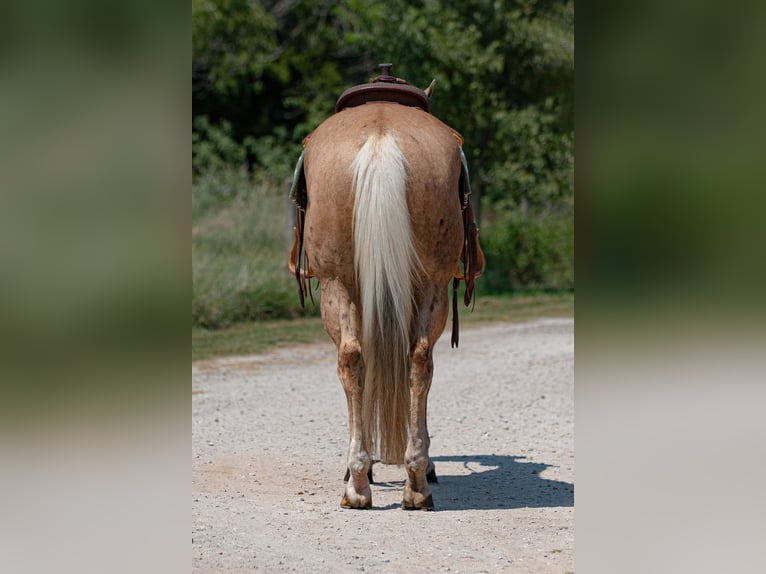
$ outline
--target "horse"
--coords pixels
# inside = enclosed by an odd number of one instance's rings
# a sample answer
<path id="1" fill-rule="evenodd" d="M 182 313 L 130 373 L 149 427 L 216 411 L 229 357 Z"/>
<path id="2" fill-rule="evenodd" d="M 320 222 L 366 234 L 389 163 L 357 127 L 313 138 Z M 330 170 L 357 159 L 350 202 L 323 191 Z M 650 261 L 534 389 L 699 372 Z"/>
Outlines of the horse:
<path id="1" fill-rule="evenodd" d="M 320 309 L 324 327 L 337 348 L 337 372 L 347 400 L 349 436 L 347 459 L 347 480 L 340 506 L 347 508 L 368 508 L 372 506 L 371 469 L 374 456 L 385 464 L 405 465 L 406 475 L 402 508 L 431 510 L 434 506 L 429 481 L 437 481 L 429 455 L 430 440 L 426 420 L 428 394 L 432 383 L 434 345 L 444 331 L 449 312 L 449 283 L 453 281 L 453 314 L 456 309 L 455 281 L 479 276 L 484 266 L 475 225 L 471 233 L 476 247 L 467 251 L 471 238 L 466 238 L 466 204 L 460 192 L 463 173 L 462 139 L 457 132 L 420 107 L 389 101 L 371 101 L 344 109 L 327 118 L 304 141 L 303 169 L 305 202 L 295 240 L 300 240 L 297 256 L 293 248 L 291 268 L 305 288 L 306 277 L 316 277 L 321 291 Z M 460 273 L 458 263 L 475 260 Z M 454 314 L 453 345 L 457 323 Z M 305 265 L 300 264 L 302 247 Z"/>

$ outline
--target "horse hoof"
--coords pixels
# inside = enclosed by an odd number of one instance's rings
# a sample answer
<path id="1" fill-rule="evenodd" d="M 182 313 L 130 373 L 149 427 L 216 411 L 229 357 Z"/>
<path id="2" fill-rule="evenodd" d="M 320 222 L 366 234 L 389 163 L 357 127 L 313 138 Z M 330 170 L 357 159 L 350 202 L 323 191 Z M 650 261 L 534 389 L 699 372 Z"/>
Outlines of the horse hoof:
<path id="1" fill-rule="evenodd" d="M 370 484 L 374 484 L 373 478 L 372 465 L 373 464 L 371 464 L 367 474 L 367 477 Z M 350 471 L 347 467 L 344 477 L 343 481 L 344 483 L 348 482 L 348 481 L 350 477 Z M 434 480 L 435 478 L 435 473 L 434 475 Z M 436 480 L 433 481 L 436 482 Z"/>
<path id="2" fill-rule="evenodd" d="M 425 510 L 429 511 L 434 509 L 433 499 L 431 494 L 424 498 L 416 492 L 411 501 L 404 500 L 402 504 L 402 508 L 406 510 Z"/>
<path id="3" fill-rule="evenodd" d="M 347 496 L 344 495 L 341 502 L 340 507 L 347 509 L 362 509 L 371 508 L 372 504 L 371 498 L 365 498 L 367 499 L 362 498 L 361 504 L 356 505 L 352 505 Z"/>

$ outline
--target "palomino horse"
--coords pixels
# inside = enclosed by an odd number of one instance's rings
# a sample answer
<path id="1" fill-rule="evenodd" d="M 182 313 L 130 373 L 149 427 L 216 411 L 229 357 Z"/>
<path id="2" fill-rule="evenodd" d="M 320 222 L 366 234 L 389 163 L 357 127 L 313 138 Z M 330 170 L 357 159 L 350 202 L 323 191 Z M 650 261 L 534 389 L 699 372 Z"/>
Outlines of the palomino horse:
<path id="1" fill-rule="evenodd" d="M 407 509 L 430 509 L 434 506 L 427 478 L 429 463 L 426 406 L 433 370 L 433 347 L 445 328 L 449 306 L 448 287 L 467 244 L 460 190 L 461 158 L 459 135 L 425 110 L 392 102 L 370 102 L 344 109 L 327 119 L 304 141 L 305 219 L 299 223 L 307 261 L 304 269 L 300 269 L 300 250 L 293 254 L 293 270 L 298 264 L 299 279 L 316 275 L 321 288 L 321 313 L 325 328 L 337 347 L 337 371 L 347 399 L 349 422 L 348 479 L 341 505 L 348 508 L 366 508 L 373 504 L 370 484 L 372 457 L 377 456 L 386 464 L 404 464 L 407 473 L 402 506 Z M 471 279 L 483 270 L 483 257 L 475 242 L 479 264 L 473 263 Z"/>

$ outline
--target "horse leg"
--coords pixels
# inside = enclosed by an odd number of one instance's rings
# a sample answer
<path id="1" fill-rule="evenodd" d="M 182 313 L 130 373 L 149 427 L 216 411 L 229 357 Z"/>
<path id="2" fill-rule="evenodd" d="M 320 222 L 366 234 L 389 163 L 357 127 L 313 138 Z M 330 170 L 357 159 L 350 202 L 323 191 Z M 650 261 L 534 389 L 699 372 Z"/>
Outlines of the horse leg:
<path id="1" fill-rule="evenodd" d="M 403 509 L 434 509 L 431 490 L 427 483 L 437 483 L 434 466 L 429 457 L 430 439 L 427 426 L 427 399 L 433 377 L 433 346 L 443 331 L 446 324 L 448 313 L 448 300 L 446 290 L 441 290 L 436 284 L 427 290 L 419 307 L 418 324 L 418 337 L 411 352 L 410 395 L 411 399 L 408 446 L 405 455 L 405 466 L 407 474 L 403 500 Z"/>
<path id="2" fill-rule="evenodd" d="M 363 367 L 360 344 L 356 337 L 342 339 L 338 353 L 338 373 L 347 398 L 349 417 L 349 444 L 347 460 L 349 475 L 341 505 L 346 508 L 366 508 L 372 505 L 370 482 L 368 475 L 371 465 L 370 457 L 364 445 L 361 414 L 362 406 L 363 374 Z"/>
<path id="3" fill-rule="evenodd" d="M 374 484 L 373 474 L 372 467 L 373 463 L 371 461 L 369 472 L 368 470 L 367 477 L 370 484 Z M 350 476 L 350 472 L 348 468 L 346 468 L 345 474 L 343 479 L 344 483 L 349 481 Z M 429 477 L 429 482 L 435 482 L 433 481 L 432 481 Z"/>
<path id="4" fill-rule="evenodd" d="M 428 483 L 438 483 L 438 478 L 435 471 L 435 466 L 433 462 L 429 457 L 428 465 L 426 471 L 426 479 Z M 429 438 L 427 445 L 427 448 L 430 449 L 430 436 L 428 433 L 427 424 L 426 427 L 426 434 Z"/>
<path id="5" fill-rule="evenodd" d="M 438 479 L 435 470 L 435 466 L 433 462 L 429 457 L 428 464 L 426 470 L 426 479 L 428 483 L 438 483 Z M 430 452 L 430 433 L 428 432 L 427 421 L 427 407 L 424 416 L 426 423 L 425 436 L 427 437 L 426 448 L 427 452 Z"/>
<path id="6" fill-rule="evenodd" d="M 360 343 L 357 336 L 359 321 L 356 306 L 351 302 L 346 289 L 337 282 L 329 282 L 322 286 L 321 308 L 325 326 L 338 347 L 338 375 L 346 395 L 349 420 L 349 442 L 347 465 L 349 475 L 341 505 L 345 508 L 366 508 L 372 505 L 371 489 L 368 473 L 371 469 L 371 461 L 363 438 L 362 417 L 362 395 L 364 380 L 364 369 Z"/>
<path id="7" fill-rule="evenodd" d="M 433 509 L 433 502 L 430 488 L 426 477 L 430 462 L 428 455 L 429 440 L 426 422 L 426 401 L 431 382 L 433 369 L 432 346 L 427 337 L 421 337 L 416 343 L 412 354 L 411 383 L 410 396 L 411 394 L 410 429 L 407 449 L 405 455 L 405 466 L 407 474 L 407 478 L 404 491 L 403 508 L 408 509 Z"/>

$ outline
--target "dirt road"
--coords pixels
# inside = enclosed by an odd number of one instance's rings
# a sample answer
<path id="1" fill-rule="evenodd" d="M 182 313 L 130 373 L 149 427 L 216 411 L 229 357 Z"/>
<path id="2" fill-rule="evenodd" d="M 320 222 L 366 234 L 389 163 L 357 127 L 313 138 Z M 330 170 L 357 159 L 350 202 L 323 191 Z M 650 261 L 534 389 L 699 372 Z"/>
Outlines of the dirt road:
<path id="1" fill-rule="evenodd" d="M 574 570 L 574 535 L 573 320 L 547 319 L 525 324 L 503 324 L 462 331 L 459 350 L 450 349 L 448 333 L 437 343 L 428 412 L 431 451 L 440 483 L 432 485 L 435 512 L 409 512 L 400 509 L 405 470 L 400 467 L 374 464 L 373 510 L 340 509 L 347 438 L 346 400 L 335 371 L 335 350 L 330 342 L 287 349 L 265 355 L 201 362 L 193 364 L 192 535 L 194 572 L 281 571 L 310 572 L 480 572 L 566 573 Z"/>

